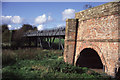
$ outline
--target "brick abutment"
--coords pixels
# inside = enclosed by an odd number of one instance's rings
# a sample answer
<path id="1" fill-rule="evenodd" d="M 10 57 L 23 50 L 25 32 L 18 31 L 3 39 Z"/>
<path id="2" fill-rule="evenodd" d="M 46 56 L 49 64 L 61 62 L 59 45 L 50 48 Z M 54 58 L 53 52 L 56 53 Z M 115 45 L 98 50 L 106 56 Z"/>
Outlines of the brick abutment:
<path id="1" fill-rule="evenodd" d="M 105 4 L 92 8 L 82 11 L 79 12 L 75 14 L 75 19 L 67 19 L 66 22 L 65 42 L 64 55 L 64 59 L 67 63 L 76 65 L 78 64 L 83 66 L 88 64 L 85 62 L 82 62 L 90 58 L 91 62 L 90 63 L 87 67 L 89 66 L 93 66 L 94 68 L 94 65 L 102 66 L 104 69 L 105 73 L 106 73 L 109 75 L 114 77 L 118 71 L 120 66 L 120 46 L 119 48 L 120 42 L 120 22 L 119 24 L 120 16 L 120 10 L 119 12 L 120 3 L 116 2 L 112 2 Z M 94 60 L 98 60 L 98 64 L 94 64 Z M 82 53 L 86 48 L 86 52 Z M 93 57 L 89 55 L 87 54 L 89 54 L 93 55 Z M 94 55 L 94 50 L 96 52 Z M 80 56 L 82 55 L 83 57 Z M 93 51 L 91 51 L 92 49 Z M 93 58 L 93 62 L 92 60 Z M 87 55 L 84 55 L 85 54 Z M 80 59 L 81 58 L 83 59 Z"/>

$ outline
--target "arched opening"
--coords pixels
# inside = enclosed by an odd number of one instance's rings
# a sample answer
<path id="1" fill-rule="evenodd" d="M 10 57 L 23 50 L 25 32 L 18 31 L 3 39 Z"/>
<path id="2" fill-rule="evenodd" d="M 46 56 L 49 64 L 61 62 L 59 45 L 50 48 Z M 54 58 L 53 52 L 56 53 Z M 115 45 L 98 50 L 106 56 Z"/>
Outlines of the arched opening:
<path id="1" fill-rule="evenodd" d="M 103 69 L 103 65 L 99 56 L 97 52 L 93 49 L 89 48 L 87 48 L 83 49 L 80 53 L 80 55 L 76 63 L 77 66 L 83 67 L 87 67 L 93 69 Z"/>

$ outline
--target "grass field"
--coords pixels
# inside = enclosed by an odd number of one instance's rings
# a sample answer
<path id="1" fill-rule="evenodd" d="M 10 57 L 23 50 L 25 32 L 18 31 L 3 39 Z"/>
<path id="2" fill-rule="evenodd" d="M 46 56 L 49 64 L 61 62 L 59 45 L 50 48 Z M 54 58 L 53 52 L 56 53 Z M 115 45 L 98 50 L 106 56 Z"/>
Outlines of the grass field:
<path id="1" fill-rule="evenodd" d="M 110 80 L 111 78 L 103 74 L 104 75 L 100 75 L 100 74 L 88 69 L 89 68 L 83 67 L 83 68 L 75 66 L 73 66 L 64 62 L 62 52 L 62 50 L 53 50 L 31 49 L 20 49 L 18 50 L 3 50 L 3 60 L 2 58 L 3 64 L 3 79 L 1 80 L 23 80 L 28 79 L 35 80 L 39 79 L 39 80 L 43 79 L 48 80 L 54 79 L 56 80 L 57 77 L 57 79 L 61 79 L 63 78 L 67 80 L 74 79 L 83 79 L 90 80 L 88 79 L 95 80 Z"/>
<path id="2" fill-rule="evenodd" d="M 59 38 L 55 38 L 54 43 L 57 43 L 58 44 L 60 39 Z M 64 39 L 61 39 L 61 43 L 64 44 Z M 53 38 L 51 38 L 51 41 L 53 41 Z M 47 42 L 47 39 L 46 40 Z M 49 41 L 50 41 L 50 40 L 49 39 Z"/>

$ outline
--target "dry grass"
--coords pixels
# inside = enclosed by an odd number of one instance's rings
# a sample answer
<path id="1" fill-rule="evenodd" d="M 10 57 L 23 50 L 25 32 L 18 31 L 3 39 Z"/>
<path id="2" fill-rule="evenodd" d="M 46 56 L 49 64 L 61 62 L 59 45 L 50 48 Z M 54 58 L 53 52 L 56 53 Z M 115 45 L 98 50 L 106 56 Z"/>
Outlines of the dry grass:
<path id="1" fill-rule="evenodd" d="M 8 64 L 12 62 L 15 62 L 16 61 L 16 57 L 17 57 L 16 53 L 10 50 L 2 50 L 2 64 L 5 65 L 3 64 Z"/>
<path id="2" fill-rule="evenodd" d="M 2 50 L 2 61 L 3 65 L 6 64 L 12 63 L 17 61 L 18 60 L 32 59 L 35 59 L 40 58 L 38 59 L 42 58 L 41 59 L 45 56 L 49 56 L 52 54 L 48 55 L 47 53 L 58 54 L 63 53 L 59 50 L 55 50 L 57 51 L 52 50 L 48 50 L 44 49 L 44 50 L 39 48 L 35 48 L 29 49 L 31 48 L 28 48 L 24 49 L 12 50 L 6 49 Z"/>
<path id="3" fill-rule="evenodd" d="M 29 49 L 23 49 L 25 50 L 21 49 L 17 50 L 13 50 L 5 49 L 7 50 L 2 50 L 2 61 L 3 65 L 6 64 L 12 63 L 15 62 L 20 59 L 24 60 L 25 59 L 31 59 L 38 55 L 38 52 L 37 54 L 36 49 L 31 49 L 33 50 Z"/>

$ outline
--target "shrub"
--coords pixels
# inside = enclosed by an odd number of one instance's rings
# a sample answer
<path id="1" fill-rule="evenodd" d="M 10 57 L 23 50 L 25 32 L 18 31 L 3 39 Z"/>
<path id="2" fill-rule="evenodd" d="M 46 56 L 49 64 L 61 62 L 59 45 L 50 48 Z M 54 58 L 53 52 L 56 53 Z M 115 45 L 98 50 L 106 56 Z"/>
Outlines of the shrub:
<path id="1" fill-rule="evenodd" d="M 88 70 L 88 68 L 81 68 L 81 67 L 73 66 L 73 65 L 71 65 L 64 62 L 62 58 L 60 60 L 58 60 L 52 63 L 51 66 L 52 69 L 53 69 L 54 72 L 58 71 L 58 72 L 63 72 L 63 73 L 79 73 L 79 74 L 85 73 Z M 62 59 L 62 60 L 61 60 Z"/>

